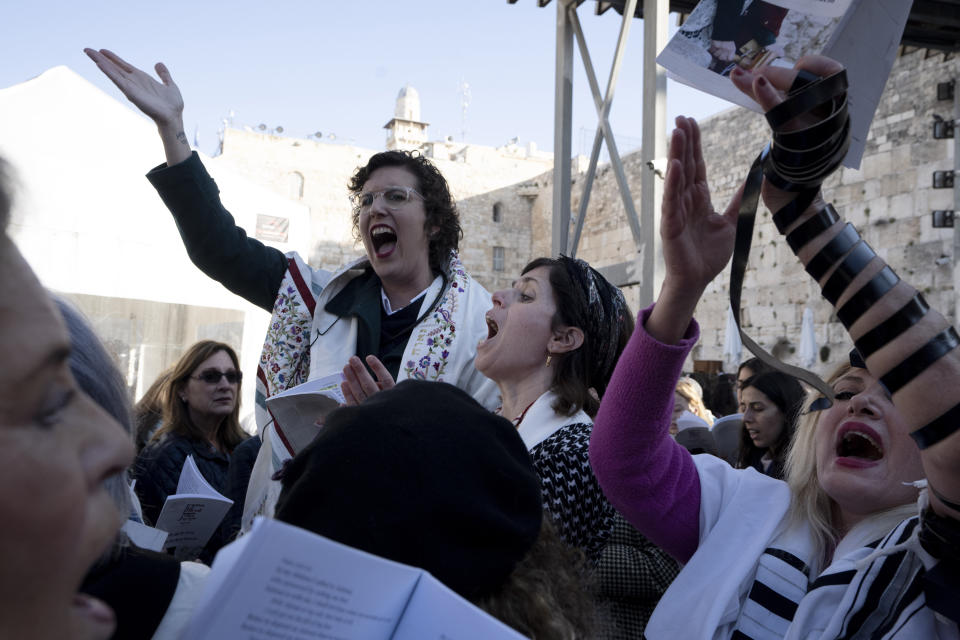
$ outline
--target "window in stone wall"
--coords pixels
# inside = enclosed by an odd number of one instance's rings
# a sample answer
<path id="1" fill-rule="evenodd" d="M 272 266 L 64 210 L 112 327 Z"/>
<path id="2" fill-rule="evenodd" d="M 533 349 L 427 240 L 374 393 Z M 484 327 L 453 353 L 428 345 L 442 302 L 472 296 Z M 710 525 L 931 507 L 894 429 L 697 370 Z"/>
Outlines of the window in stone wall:
<path id="1" fill-rule="evenodd" d="M 287 178 L 288 182 L 288 197 L 295 200 L 300 200 L 303 198 L 304 184 L 304 178 L 302 174 L 296 171 L 295 171 L 288 174 Z"/>
<path id="2" fill-rule="evenodd" d="M 504 247 L 500 246 L 495 246 L 493 249 L 493 271 L 504 271 L 505 265 L 505 252 Z"/>
<path id="3" fill-rule="evenodd" d="M 502 218 L 502 213 L 503 205 L 498 202 L 493 205 L 493 211 L 492 216 L 493 222 L 497 223 L 501 222 Z"/>

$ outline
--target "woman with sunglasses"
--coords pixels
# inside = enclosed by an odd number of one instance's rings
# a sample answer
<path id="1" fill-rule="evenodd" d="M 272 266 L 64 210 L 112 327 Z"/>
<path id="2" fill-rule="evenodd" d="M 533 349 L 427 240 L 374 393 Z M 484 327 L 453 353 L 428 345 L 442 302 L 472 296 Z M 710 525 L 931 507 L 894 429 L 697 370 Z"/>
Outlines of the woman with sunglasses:
<path id="1" fill-rule="evenodd" d="M 642 312 L 601 404 L 590 444 L 590 459 L 604 493 L 632 524 L 685 565 L 659 604 L 646 630 L 647 637 L 718 638 L 957 638 L 960 550 L 960 404 L 960 340 L 943 316 L 927 306 L 914 288 L 900 279 L 818 195 L 783 226 L 798 257 L 828 291 L 833 273 L 842 279 L 838 297 L 828 296 L 857 345 L 848 364 L 829 379 L 832 397 L 811 402 L 787 459 L 786 483 L 747 469 L 739 471 L 710 456 L 691 456 L 667 436 L 674 381 L 699 335 L 693 312 L 706 285 L 723 270 L 734 248 L 739 197 L 721 215 L 712 209 L 697 123 L 680 117 L 672 138 L 661 225 L 666 276 L 656 305 Z M 799 73 L 769 66 L 756 74 L 734 70 L 733 82 L 768 111 L 782 102 Z M 836 86 L 843 66 L 825 57 L 801 58 L 797 67 L 824 79 L 814 87 Z M 761 192 L 769 210 L 780 213 L 794 197 L 776 187 L 768 175 Z M 820 107 L 792 121 L 809 126 L 830 113 Z M 863 258 L 859 272 L 846 257 L 848 253 Z"/>
<path id="2" fill-rule="evenodd" d="M 226 494 L 230 454 L 247 436 L 240 426 L 238 418 L 241 375 L 236 354 L 230 345 L 207 340 L 192 345 L 174 366 L 163 392 L 163 424 L 137 458 L 132 472 L 136 482 L 135 488 L 142 505 L 144 517 L 151 524 L 156 522 L 167 496 L 175 494 L 180 474 L 187 457 L 191 455 L 204 478 L 220 493 Z M 208 563 L 223 541 L 215 535 L 201 556 Z"/>

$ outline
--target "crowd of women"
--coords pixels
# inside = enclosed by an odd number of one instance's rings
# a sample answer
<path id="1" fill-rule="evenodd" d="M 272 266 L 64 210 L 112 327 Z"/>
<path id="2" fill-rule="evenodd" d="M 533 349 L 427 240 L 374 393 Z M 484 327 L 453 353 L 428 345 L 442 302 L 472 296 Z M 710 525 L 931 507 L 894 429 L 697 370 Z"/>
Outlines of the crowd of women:
<path id="1" fill-rule="evenodd" d="M 375 554 L 425 568 L 462 596 L 531 638 L 956 638 L 960 590 L 960 408 L 960 338 L 911 286 L 899 280 L 882 290 L 874 281 L 892 272 L 819 197 L 796 209 L 785 229 L 800 260 L 832 294 L 856 347 L 829 379 L 829 394 L 807 394 L 794 378 L 753 360 L 739 371 L 736 455 L 721 457 L 696 383 L 680 376 L 684 360 L 699 336 L 693 313 L 704 288 L 731 260 L 740 197 L 718 214 L 711 204 L 697 123 L 679 117 L 670 145 L 661 228 L 667 275 L 657 301 L 634 320 L 620 291 L 584 261 L 563 257 L 533 259 L 509 289 L 490 294 L 470 277 L 456 255 L 461 226 L 445 179 L 426 158 L 403 152 L 376 153 L 352 178 L 353 224 L 366 256 L 331 274 L 249 238 L 220 203 L 216 186 L 182 134 L 183 100 L 166 67 L 157 65 L 160 82 L 108 51 L 86 50 L 97 65 L 158 127 L 168 161 L 147 174 L 176 220 L 188 254 L 202 271 L 273 315 L 258 369 L 245 375 L 231 346 L 207 340 L 190 347 L 132 412 L 121 377 L 81 315 L 61 299 L 55 307 L 5 232 L 0 239 L 0 340 L 9 364 L 4 370 L 0 511 L 4 520 L 0 638 L 177 638 L 184 632 L 217 550 L 249 529 L 255 516 L 274 517 Z M 234 500 L 234 508 L 196 561 L 185 562 L 137 548 L 117 529 L 125 519 L 154 522 L 188 455 L 211 485 Z M 294 457 L 261 401 L 292 386 L 342 370 L 345 406 L 329 414 L 316 439 Z M 784 101 L 797 70 L 733 71 L 732 81 L 768 111 Z M 248 439 L 237 420 L 243 378 L 256 380 L 258 435 Z M 788 210 L 794 195 L 782 180 L 765 181 L 761 197 L 772 211 Z M 832 60 L 811 57 L 798 66 L 822 78 L 841 71 Z M 11 203 L 0 182 L 0 214 L 5 222 Z M 816 109 L 803 126 L 818 126 Z"/>

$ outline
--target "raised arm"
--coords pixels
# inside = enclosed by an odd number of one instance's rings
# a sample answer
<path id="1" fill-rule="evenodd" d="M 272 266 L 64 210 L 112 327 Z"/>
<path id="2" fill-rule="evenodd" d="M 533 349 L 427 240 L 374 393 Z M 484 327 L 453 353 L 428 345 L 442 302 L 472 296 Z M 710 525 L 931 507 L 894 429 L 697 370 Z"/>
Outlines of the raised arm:
<path id="1" fill-rule="evenodd" d="M 698 329 L 691 316 L 706 285 L 721 271 L 732 254 L 739 197 L 735 198 L 723 215 L 715 212 L 711 204 L 697 126 L 694 120 L 680 117 L 671 140 L 660 230 L 667 272 L 655 307 L 641 313 L 633 336 L 621 356 L 603 398 L 591 438 L 590 457 L 595 474 L 608 499 L 634 527 L 681 562 L 687 562 L 699 545 L 700 483 L 691 455 L 668 435 L 675 386 L 686 356 L 698 339 Z"/>
<path id="2" fill-rule="evenodd" d="M 880 257 L 860 240 L 859 234 L 832 213 L 822 214 L 827 209 L 819 197 L 783 230 L 788 237 L 796 231 L 797 256 L 825 290 L 859 351 L 864 355 L 868 370 L 892 392 L 893 401 L 910 426 L 911 434 L 920 446 L 923 466 L 931 488 L 932 507 L 941 515 L 960 520 L 960 411 L 960 353 L 957 336 L 945 317 L 935 310 L 927 308 L 922 296 L 911 284 L 899 279 Z M 797 74 L 796 70 L 767 67 L 755 75 L 745 71 L 732 74 L 735 84 L 768 111 L 783 101 Z M 797 66 L 823 77 L 843 69 L 838 63 L 825 57 L 801 58 Z M 778 189 L 765 180 L 762 196 L 769 209 L 775 213 L 793 200 L 795 194 Z"/>
<path id="3" fill-rule="evenodd" d="M 155 122 L 165 150 L 166 164 L 151 171 L 147 176 L 173 215 L 189 258 L 199 269 L 234 293 L 269 312 L 272 308 L 288 264 L 282 252 L 249 237 L 222 205 L 217 187 L 196 154 L 192 153 L 183 129 L 183 99 L 167 68 L 160 62 L 155 67 L 161 83 L 107 49 L 95 50 L 87 48 L 85 52 L 134 105 Z"/>
<path id="4" fill-rule="evenodd" d="M 184 107 L 183 98 L 169 71 L 162 62 L 155 65 L 156 72 L 162 82 L 156 80 L 148 74 L 128 63 L 114 53 L 106 49 L 96 50 L 87 47 L 84 51 L 104 73 L 134 105 L 155 122 L 164 147 L 167 165 L 172 166 L 190 158 L 191 150 L 184 129 L 182 116 Z"/>

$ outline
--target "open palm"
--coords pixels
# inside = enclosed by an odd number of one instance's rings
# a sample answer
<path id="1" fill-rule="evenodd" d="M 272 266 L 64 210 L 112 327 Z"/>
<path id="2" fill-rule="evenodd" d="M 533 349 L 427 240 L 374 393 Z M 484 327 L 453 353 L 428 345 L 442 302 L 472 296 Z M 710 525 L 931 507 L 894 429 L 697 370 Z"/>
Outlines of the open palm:
<path id="1" fill-rule="evenodd" d="M 693 118 L 677 117 L 668 155 L 669 164 L 665 183 L 660 230 L 666 269 L 665 277 L 675 285 L 702 289 L 725 267 L 733 251 L 740 197 L 739 192 L 722 215 L 714 211 L 706 179 L 706 170 L 701 148 L 699 128 Z"/>
<path id="2" fill-rule="evenodd" d="M 161 83 L 150 75 L 128 63 L 112 52 L 106 49 L 96 50 L 87 48 L 85 52 L 132 103 L 159 125 L 177 122 L 182 116 L 184 104 L 180 91 L 166 68 L 161 62 L 154 66 Z"/>

